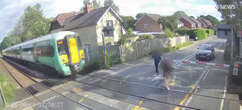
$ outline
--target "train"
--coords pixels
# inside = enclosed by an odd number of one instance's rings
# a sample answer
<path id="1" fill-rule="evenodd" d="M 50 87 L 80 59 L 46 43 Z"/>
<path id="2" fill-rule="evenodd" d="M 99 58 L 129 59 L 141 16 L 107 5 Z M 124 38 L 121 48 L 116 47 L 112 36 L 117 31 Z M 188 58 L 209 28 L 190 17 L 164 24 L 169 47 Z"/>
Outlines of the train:
<path id="1" fill-rule="evenodd" d="M 69 31 L 63 31 L 51 34 L 50 34 L 31 40 L 15 45 L 14 45 L 3 50 L 2 51 L 3 56 L 6 57 L 11 58 L 38 65 L 42 65 L 47 66 L 56 70 L 58 75 L 65 76 L 69 76 L 75 73 L 80 71 L 84 68 L 85 62 L 85 53 L 82 47 L 81 41 L 79 37 L 78 33 L 73 32 Z"/>

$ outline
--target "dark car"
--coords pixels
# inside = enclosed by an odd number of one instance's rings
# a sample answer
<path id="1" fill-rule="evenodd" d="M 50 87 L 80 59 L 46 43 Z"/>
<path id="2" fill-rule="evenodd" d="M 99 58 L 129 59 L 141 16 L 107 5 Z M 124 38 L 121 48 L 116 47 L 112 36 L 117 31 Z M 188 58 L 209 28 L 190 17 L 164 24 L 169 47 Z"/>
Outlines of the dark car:
<path id="1" fill-rule="evenodd" d="M 211 60 L 215 58 L 215 50 L 213 46 L 214 45 L 208 44 L 202 44 L 200 45 L 199 45 L 196 55 L 196 59 L 199 60 Z"/>

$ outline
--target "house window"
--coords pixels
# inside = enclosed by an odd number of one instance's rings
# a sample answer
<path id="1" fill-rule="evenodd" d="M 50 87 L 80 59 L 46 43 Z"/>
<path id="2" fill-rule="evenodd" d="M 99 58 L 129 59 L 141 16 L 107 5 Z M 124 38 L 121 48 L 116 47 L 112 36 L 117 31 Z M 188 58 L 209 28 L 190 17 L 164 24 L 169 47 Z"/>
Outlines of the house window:
<path id="1" fill-rule="evenodd" d="M 113 21 L 111 20 L 107 20 L 107 25 L 105 26 L 109 27 L 113 27 Z"/>
<path id="2" fill-rule="evenodd" d="M 104 32 L 104 36 L 111 37 L 114 35 L 114 31 L 113 22 L 112 20 L 108 20 L 107 19 L 106 24 L 107 22 L 106 27 L 105 26 L 103 31 Z"/>

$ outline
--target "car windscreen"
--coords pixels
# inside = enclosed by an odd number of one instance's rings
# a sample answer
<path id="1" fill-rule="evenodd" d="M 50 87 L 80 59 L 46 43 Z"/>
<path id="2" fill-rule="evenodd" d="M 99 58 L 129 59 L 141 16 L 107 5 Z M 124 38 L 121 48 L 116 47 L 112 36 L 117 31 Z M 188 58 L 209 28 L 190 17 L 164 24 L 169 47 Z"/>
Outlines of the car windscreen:
<path id="1" fill-rule="evenodd" d="M 211 50 L 211 47 L 210 46 L 202 45 L 203 46 L 199 46 L 199 50 Z"/>

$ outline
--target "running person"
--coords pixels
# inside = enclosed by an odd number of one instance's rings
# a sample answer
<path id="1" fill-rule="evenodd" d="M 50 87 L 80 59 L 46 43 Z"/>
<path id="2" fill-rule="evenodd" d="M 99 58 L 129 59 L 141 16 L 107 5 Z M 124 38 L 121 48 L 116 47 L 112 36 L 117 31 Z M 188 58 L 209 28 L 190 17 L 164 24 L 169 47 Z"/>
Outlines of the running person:
<path id="1" fill-rule="evenodd" d="M 170 90 L 169 83 L 169 78 L 173 76 L 173 74 L 174 68 L 172 67 L 171 60 L 170 60 L 167 58 L 163 56 L 161 59 L 159 68 L 163 70 L 163 76 L 165 81 L 165 85 L 167 90 Z"/>

